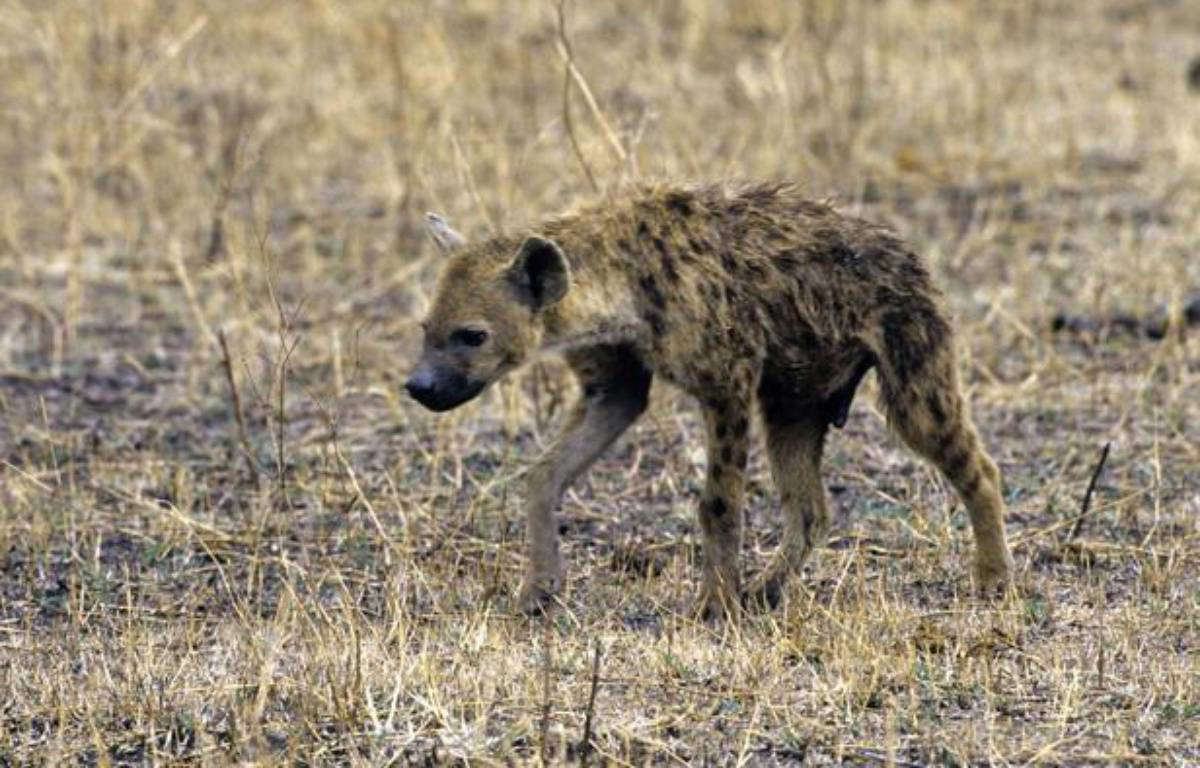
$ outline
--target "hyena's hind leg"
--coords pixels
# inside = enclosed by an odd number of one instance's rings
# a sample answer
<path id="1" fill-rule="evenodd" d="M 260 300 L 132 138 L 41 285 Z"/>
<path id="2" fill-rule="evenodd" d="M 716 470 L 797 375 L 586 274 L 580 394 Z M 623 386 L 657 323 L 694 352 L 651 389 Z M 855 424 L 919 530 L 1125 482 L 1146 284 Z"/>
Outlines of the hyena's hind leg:
<path id="1" fill-rule="evenodd" d="M 764 399 L 762 410 L 772 475 L 780 500 L 784 523 L 784 533 L 778 549 L 765 570 L 746 590 L 745 599 L 750 608 L 774 608 L 780 602 L 787 579 L 793 572 L 798 572 L 813 549 L 822 543 L 830 527 L 830 515 L 820 474 L 820 463 L 829 422 L 823 410 L 811 409 L 805 413 L 797 413 Z"/>
<path id="2" fill-rule="evenodd" d="M 978 588 L 989 591 L 1006 586 L 1011 579 L 1013 563 L 1004 535 L 1005 506 L 1001 493 L 1001 478 L 998 468 L 982 446 L 961 394 L 955 362 L 954 347 L 949 331 L 938 317 L 933 327 L 913 336 L 894 335 L 879 370 L 882 394 L 890 425 L 910 447 L 935 464 L 955 489 L 967 508 L 976 545 L 974 570 Z M 923 346 L 926 354 L 916 352 Z"/>

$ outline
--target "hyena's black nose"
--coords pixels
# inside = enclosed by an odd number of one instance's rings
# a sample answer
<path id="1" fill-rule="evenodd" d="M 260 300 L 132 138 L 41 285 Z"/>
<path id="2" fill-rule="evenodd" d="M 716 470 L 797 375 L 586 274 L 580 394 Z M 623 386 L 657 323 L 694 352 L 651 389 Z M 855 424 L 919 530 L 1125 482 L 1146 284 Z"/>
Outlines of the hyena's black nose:
<path id="1" fill-rule="evenodd" d="M 405 384 L 405 388 L 411 397 L 422 403 L 429 401 L 432 397 L 434 393 L 434 388 L 432 377 L 426 372 L 419 372 L 412 375 Z"/>

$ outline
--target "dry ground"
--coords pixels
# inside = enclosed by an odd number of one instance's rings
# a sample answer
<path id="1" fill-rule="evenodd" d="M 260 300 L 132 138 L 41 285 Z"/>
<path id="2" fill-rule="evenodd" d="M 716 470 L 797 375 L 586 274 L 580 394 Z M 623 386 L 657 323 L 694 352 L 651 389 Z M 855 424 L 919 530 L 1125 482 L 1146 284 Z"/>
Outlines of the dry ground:
<path id="1" fill-rule="evenodd" d="M 565 125 L 554 7 L 542 2 L 220 2 L 3 0 L 0 20 L 0 765 L 555 763 L 580 759 L 596 648 L 601 653 L 592 718 L 592 764 L 1200 763 L 1200 333 L 1168 340 L 1059 338 L 1045 330 L 1052 312 L 1145 311 L 1200 287 L 1200 93 L 1188 88 L 1188 62 L 1200 52 L 1200 6 L 1186 0 L 749 2 L 594 2 L 568 8 L 569 41 L 604 124 L 573 85 L 570 120 L 590 173 L 610 191 L 635 178 L 794 178 L 851 210 L 890 222 L 927 253 L 962 329 L 962 366 L 980 428 L 1006 474 L 1019 587 L 999 604 L 977 602 L 968 592 L 969 542 L 962 510 L 942 481 L 887 434 L 868 387 L 829 450 L 827 477 L 838 524 L 781 611 L 722 628 L 693 623 L 684 612 L 697 585 L 695 505 L 703 464 L 694 409 L 676 392 L 656 387 L 652 412 L 566 497 L 562 517 L 572 581 L 552 622 L 515 617 L 508 607 L 520 573 L 519 474 L 548 438 L 570 390 L 553 362 L 440 419 L 397 395 L 436 264 L 419 226 L 423 210 L 442 210 L 473 236 L 557 210 L 592 192 Z M 778 534 L 775 498 L 756 452 L 748 561 L 758 567 Z M 1112 448 L 1085 518 L 1080 503 L 1103 444 Z"/>

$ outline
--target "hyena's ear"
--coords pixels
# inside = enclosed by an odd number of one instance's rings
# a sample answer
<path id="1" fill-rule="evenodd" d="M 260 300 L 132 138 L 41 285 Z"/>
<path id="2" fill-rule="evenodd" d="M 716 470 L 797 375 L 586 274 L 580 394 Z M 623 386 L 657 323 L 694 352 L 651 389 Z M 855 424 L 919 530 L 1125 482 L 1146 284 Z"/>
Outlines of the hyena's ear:
<path id="1" fill-rule="evenodd" d="M 570 270 L 565 256 L 559 246 L 552 241 L 534 236 L 526 239 L 513 263 L 508 270 L 508 275 L 517 292 L 518 299 L 536 312 L 560 301 L 566 294 L 570 284 Z"/>
<path id="2" fill-rule="evenodd" d="M 444 254 L 448 254 L 459 248 L 465 244 L 465 238 L 455 230 L 451 228 L 443 217 L 435 213 L 429 212 L 426 216 L 426 224 L 427 230 L 438 247 Z"/>

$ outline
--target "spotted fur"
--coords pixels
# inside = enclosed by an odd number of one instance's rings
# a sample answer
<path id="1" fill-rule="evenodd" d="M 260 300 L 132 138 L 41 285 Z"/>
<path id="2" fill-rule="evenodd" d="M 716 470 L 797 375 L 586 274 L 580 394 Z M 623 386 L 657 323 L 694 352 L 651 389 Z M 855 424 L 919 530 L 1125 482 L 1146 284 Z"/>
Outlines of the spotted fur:
<path id="1" fill-rule="evenodd" d="M 559 590 L 563 573 L 553 512 L 564 489 L 643 412 L 653 376 L 670 382 L 695 396 L 703 408 L 708 446 L 708 474 L 698 509 L 705 550 L 703 611 L 724 612 L 748 601 L 773 606 L 781 598 L 785 580 L 823 539 L 830 522 L 818 469 L 827 430 L 844 425 L 856 389 L 868 369 L 876 369 L 884 408 L 896 433 L 944 473 L 967 505 L 976 538 L 975 573 L 980 586 L 991 588 L 1008 582 L 1013 564 L 1004 537 L 999 471 L 980 445 L 959 389 L 952 333 L 923 260 L 890 231 L 801 196 L 791 184 L 734 187 L 651 186 L 550 219 L 531 230 L 460 247 L 453 232 L 438 239 L 453 241 L 428 319 L 425 353 L 414 374 L 415 396 L 433 407 L 456 404 L 538 353 L 561 351 L 581 381 L 583 396 L 569 416 L 560 440 L 531 468 L 527 485 L 529 567 L 522 597 L 526 608 L 539 608 Z M 739 565 L 750 415 L 756 408 L 762 416 L 772 470 L 785 512 L 785 532 L 779 552 L 756 582 L 743 591 Z M 457 329 L 486 331 L 488 342 L 467 351 L 452 344 Z M 455 391 L 437 389 L 444 382 L 470 385 Z"/>

